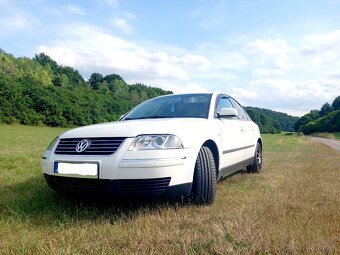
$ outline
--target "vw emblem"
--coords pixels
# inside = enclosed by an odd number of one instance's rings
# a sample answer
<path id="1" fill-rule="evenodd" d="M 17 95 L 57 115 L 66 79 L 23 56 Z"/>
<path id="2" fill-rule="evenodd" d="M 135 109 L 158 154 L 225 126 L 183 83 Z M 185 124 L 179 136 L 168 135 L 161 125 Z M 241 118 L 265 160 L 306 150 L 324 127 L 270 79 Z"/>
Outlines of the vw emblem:
<path id="1" fill-rule="evenodd" d="M 90 145 L 90 140 L 86 139 L 81 140 L 77 145 L 76 148 L 76 152 L 80 153 L 86 150 Z"/>

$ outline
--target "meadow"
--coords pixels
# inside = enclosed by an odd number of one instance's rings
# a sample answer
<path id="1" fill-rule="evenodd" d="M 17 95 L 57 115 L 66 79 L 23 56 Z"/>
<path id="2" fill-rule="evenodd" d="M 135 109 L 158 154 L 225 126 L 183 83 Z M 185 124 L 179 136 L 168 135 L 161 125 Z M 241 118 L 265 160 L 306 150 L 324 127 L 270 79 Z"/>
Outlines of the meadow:
<path id="1" fill-rule="evenodd" d="M 47 187 L 41 174 L 40 159 L 43 152 L 53 138 L 65 130 L 58 128 L 0 125 L 0 254 L 340 254 L 340 153 L 322 144 L 310 141 L 308 137 L 282 134 L 272 135 L 264 135 L 264 168 L 260 174 L 247 174 L 242 171 L 218 183 L 215 203 L 209 206 L 197 206 L 192 204 L 177 202 L 158 202 L 138 203 L 86 200 L 58 194 Z"/>

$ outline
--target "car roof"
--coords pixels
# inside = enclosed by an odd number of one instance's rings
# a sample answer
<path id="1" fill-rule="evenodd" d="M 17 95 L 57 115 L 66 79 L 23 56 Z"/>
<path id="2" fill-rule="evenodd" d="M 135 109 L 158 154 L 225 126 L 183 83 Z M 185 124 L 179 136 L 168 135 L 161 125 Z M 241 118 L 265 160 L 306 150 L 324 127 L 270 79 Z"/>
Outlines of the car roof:
<path id="1" fill-rule="evenodd" d="M 222 92 L 218 92 L 214 91 L 215 92 L 191 92 L 187 93 L 189 92 L 183 93 L 177 93 L 165 95 L 162 96 L 166 96 L 181 95 L 188 95 L 199 94 L 197 95 L 202 94 L 210 94 L 214 96 L 223 95 L 230 97 L 228 94 Z"/>

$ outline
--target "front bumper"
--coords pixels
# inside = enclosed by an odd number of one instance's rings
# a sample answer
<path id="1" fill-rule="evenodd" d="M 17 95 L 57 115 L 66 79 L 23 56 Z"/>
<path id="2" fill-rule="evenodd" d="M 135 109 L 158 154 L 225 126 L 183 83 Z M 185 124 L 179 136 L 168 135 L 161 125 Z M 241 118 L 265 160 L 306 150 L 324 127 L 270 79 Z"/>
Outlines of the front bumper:
<path id="1" fill-rule="evenodd" d="M 89 196 L 106 196 L 119 199 L 127 197 L 130 198 L 176 198 L 182 196 L 188 196 L 191 191 L 191 183 L 187 183 L 170 186 L 169 185 L 171 177 L 163 178 L 141 179 L 109 180 L 107 179 L 95 179 L 77 178 L 44 174 L 45 180 L 50 187 L 56 191 L 75 194 L 81 194 Z"/>
<path id="2" fill-rule="evenodd" d="M 50 151 L 44 154 L 42 161 L 42 168 L 47 184 L 55 190 L 62 192 L 80 193 L 96 195 L 97 194 L 109 194 L 114 197 L 132 196 L 141 197 L 168 197 L 184 195 L 185 196 L 191 192 L 191 187 L 196 159 L 198 151 L 191 149 L 161 150 L 147 151 L 127 151 L 134 138 L 127 138 L 118 150 L 113 155 L 107 156 L 88 156 L 66 155 L 57 155 Z M 54 172 L 54 162 L 85 163 L 94 163 L 98 164 L 98 177 L 95 179 L 84 178 L 80 176 L 72 176 L 62 175 Z"/>

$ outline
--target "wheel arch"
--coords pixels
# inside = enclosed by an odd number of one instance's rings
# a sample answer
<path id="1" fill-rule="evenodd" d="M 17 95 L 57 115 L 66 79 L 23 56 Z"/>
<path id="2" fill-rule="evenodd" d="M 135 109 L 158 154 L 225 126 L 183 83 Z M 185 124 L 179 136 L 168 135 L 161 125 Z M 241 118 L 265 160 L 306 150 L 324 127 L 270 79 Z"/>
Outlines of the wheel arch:
<path id="1" fill-rule="evenodd" d="M 259 137 L 257 141 L 259 143 L 260 143 L 262 150 L 263 148 L 263 142 L 261 137 Z"/>
<path id="2" fill-rule="evenodd" d="M 220 163 L 219 152 L 218 148 L 216 144 L 213 140 L 209 139 L 210 140 L 205 141 L 203 145 L 201 146 L 205 146 L 208 147 L 211 151 L 213 155 L 215 163 L 216 173 L 216 178 L 218 178 L 219 168 Z"/>

